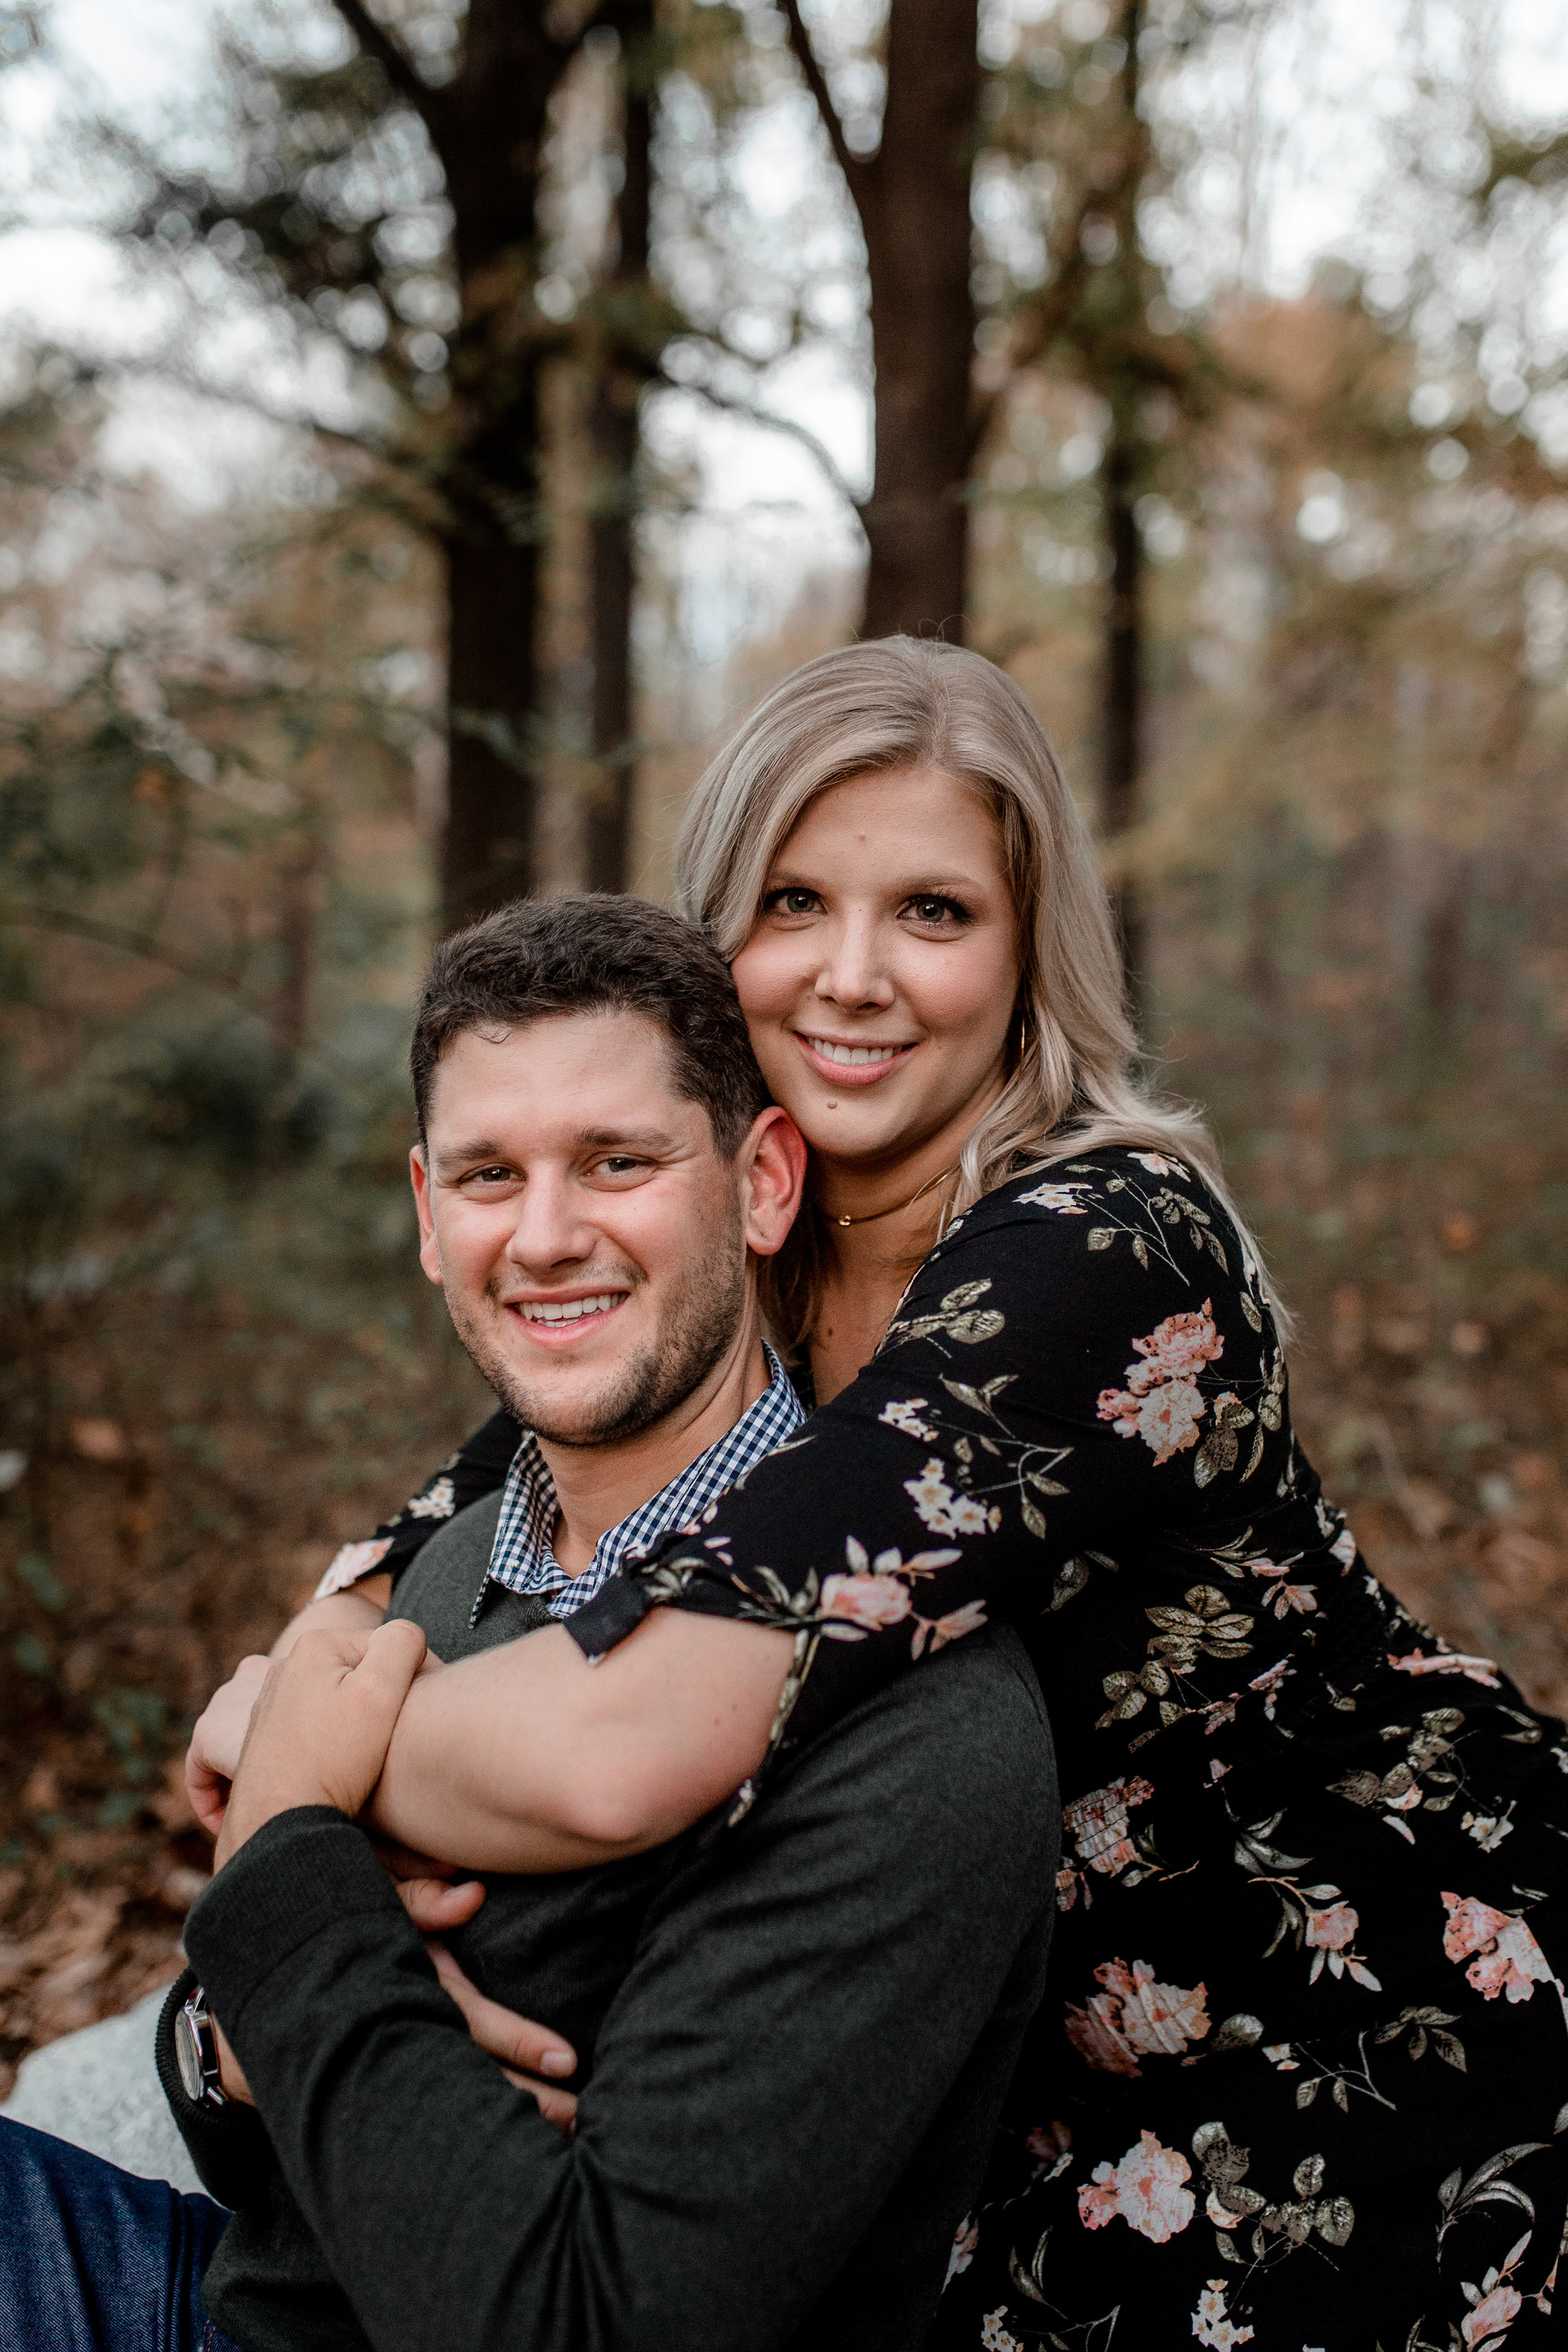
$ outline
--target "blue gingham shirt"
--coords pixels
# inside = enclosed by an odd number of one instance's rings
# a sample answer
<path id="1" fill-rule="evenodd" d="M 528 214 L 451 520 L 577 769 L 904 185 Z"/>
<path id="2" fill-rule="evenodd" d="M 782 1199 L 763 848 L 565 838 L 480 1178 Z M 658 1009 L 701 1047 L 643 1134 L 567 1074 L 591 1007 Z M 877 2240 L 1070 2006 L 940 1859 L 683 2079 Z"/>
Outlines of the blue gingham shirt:
<path id="1" fill-rule="evenodd" d="M 764 1343 L 771 1383 L 732 1426 L 665 1486 L 598 1538 L 591 1565 L 574 1576 L 558 1564 L 551 1546 L 559 1507 L 553 1482 L 534 1433 L 525 1430 L 506 1482 L 488 1577 L 474 1605 L 476 1621 L 492 1580 L 516 1592 L 544 1597 L 552 1616 L 564 1620 L 595 1598 L 625 1563 L 653 1549 L 664 1536 L 693 1526 L 710 1504 L 799 1427 L 805 1416 L 799 1399 L 776 1354 Z"/>

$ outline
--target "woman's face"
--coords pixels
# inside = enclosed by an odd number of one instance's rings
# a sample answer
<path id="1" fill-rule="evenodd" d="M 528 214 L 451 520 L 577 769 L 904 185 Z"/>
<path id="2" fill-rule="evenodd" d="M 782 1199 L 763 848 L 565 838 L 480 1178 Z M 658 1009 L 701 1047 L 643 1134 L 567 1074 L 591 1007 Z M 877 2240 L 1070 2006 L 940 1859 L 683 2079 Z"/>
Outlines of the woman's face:
<path id="1" fill-rule="evenodd" d="M 812 800 L 773 860 L 754 929 L 732 968 L 756 1054 L 770 1087 L 820 1155 L 875 1171 L 915 1155 L 956 1159 L 965 1135 L 1003 1086 L 1021 974 L 1015 911 L 1004 868 L 1001 826 L 974 789 L 923 766 L 868 774 L 831 787 Z"/>

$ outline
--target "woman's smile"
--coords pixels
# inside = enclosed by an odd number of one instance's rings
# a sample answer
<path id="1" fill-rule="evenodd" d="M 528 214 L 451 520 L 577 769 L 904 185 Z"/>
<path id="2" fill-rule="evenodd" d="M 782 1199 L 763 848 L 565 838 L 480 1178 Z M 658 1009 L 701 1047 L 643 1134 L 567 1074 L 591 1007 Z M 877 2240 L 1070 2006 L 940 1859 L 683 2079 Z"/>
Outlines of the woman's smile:
<path id="1" fill-rule="evenodd" d="M 808 1062 L 836 1085 L 868 1087 L 905 1065 L 917 1049 L 918 1042 L 887 1044 L 836 1039 L 795 1030 L 795 1034 Z"/>

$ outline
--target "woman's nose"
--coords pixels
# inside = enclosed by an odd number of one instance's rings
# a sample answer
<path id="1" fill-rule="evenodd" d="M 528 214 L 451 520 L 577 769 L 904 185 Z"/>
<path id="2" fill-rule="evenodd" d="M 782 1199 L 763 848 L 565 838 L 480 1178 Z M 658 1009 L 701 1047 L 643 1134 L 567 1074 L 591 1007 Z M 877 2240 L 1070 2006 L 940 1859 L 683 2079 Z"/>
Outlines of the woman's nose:
<path id="1" fill-rule="evenodd" d="M 820 1000 L 836 1003 L 849 1011 L 887 1008 L 894 1000 L 896 992 L 880 951 L 877 928 L 873 923 L 850 921 L 838 929 L 816 982 L 816 992 Z"/>

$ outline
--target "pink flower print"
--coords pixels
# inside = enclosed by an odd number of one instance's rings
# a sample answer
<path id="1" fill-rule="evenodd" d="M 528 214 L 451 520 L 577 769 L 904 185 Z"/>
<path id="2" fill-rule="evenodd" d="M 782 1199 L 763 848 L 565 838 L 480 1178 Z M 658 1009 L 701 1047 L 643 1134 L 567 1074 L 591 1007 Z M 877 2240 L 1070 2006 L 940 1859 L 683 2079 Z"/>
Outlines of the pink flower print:
<path id="1" fill-rule="evenodd" d="M 1034 1205 L 1058 1214 L 1086 1214 L 1087 1210 L 1077 1195 L 1086 1188 L 1082 1185 L 1047 1182 L 1018 1197 L 1021 1204 Z"/>
<path id="2" fill-rule="evenodd" d="M 1091 1997 L 1085 2010 L 1069 2002 L 1065 2005 L 1067 2037 L 1092 2070 L 1130 2077 L 1142 2074 L 1131 2050 L 1120 2029 L 1120 2010 L 1118 2002 L 1102 1995 Z"/>
<path id="3" fill-rule="evenodd" d="M 1100 1979 L 1110 1990 L 1120 1991 L 1123 2005 L 1122 2026 L 1131 2046 L 1142 2055 L 1181 2055 L 1191 2042 L 1203 2038 L 1209 2030 L 1205 1984 L 1190 1989 L 1158 1982 L 1146 1964 L 1134 1960 L 1130 1975 L 1122 1969 L 1120 1983 L 1114 1981 L 1112 1972 L 1122 1968 L 1118 1961 L 1096 1971 Z"/>
<path id="4" fill-rule="evenodd" d="M 1121 1437 L 1141 1436 L 1154 1452 L 1157 1465 L 1197 1443 L 1198 1423 L 1207 1410 L 1195 1383 L 1203 1366 L 1222 1355 L 1224 1345 L 1212 1318 L 1212 1301 L 1206 1299 L 1201 1312 L 1167 1317 L 1150 1336 L 1133 1340 L 1134 1350 L 1145 1360 L 1127 1367 L 1125 1391 L 1102 1390 L 1096 1403 L 1099 1419 L 1110 1422 Z"/>
<path id="5" fill-rule="evenodd" d="M 1134 2231 L 1156 2243 L 1164 2243 L 1189 2226 L 1196 2208 L 1194 2194 L 1182 2185 L 1191 2178 L 1191 2168 L 1178 2151 L 1163 2147 L 1152 2132 L 1142 2130 L 1138 2145 L 1129 2150 L 1115 2168 L 1104 2161 L 1096 2168 L 1090 2182 L 1079 2188 L 1079 2216 L 1086 2228 L 1100 2229 L 1120 2214 Z"/>
<path id="6" fill-rule="evenodd" d="M 1004 2325 L 1005 2305 L 985 2315 L 983 2322 L 980 2341 L 985 2352 L 1024 2352 L 1024 2347 Z"/>
<path id="7" fill-rule="evenodd" d="M 1073 1840 L 1077 1857 L 1089 1870 L 1113 1877 L 1140 1858 L 1127 1834 L 1129 1809 L 1150 1801 L 1154 1793 L 1152 1786 L 1140 1776 L 1129 1780 L 1121 1780 L 1069 1802 L 1063 1810 L 1064 1832 Z"/>
<path id="8" fill-rule="evenodd" d="M 923 1397 L 912 1397 L 908 1399 L 889 1401 L 878 1417 L 880 1422 L 917 1439 L 928 1442 L 935 1441 L 937 1430 L 918 1417 L 929 1401 Z"/>
<path id="9" fill-rule="evenodd" d="M 1154 1381 L 1194 1379 L 1205 1364 L 1218 1360 L 1225 1349 L 1212 1317 L 1212 1301 L 1206 1298 L 1201 1311 L 1178 1314 L 1165 1318 L 1149 1337 L 1133 1340 L 1134 1351 L 1148 1360 L 1146 1367 L 1129 1367 L 1129 1384 L 1137 1391 Z"/>
<path id="10" fill-rule="evenodd" d="M 1388 1653 L 1388 1663 L 1394 1669 L 1416 1676 L 1440 1673 L 1458 1673 L 1486 1687 L 1500 1688 L 1500 1684 L 1495 1661 L 1484 1656 L 1462 1654 L 1446 1651 L 1429 1654 L 1418 1650 L 1400 1657 Z"/>
<path id="11" fill-rule="evenodd" d="M 819 1603 L 822 1615 L 869 1632 L 879 1631 L 897 1623 L 909 1614 L 912 1606 L 909 1589 L 900 1577 L 889 1574 L 836 1574 L 827 1577 L 822 1585 Z"/>
<path id="12" fill-rule="evenodd" d="M 1105 1991 L 1091 1997 L 1086 2010 L 1067 2004 L 1067 2036 L 1092 2068 L 1120 2074 L 1140 2076 L 1138 2056 L 1183 2054 L 1192 2040 L 1201 2039 L 1209 2031 L 1205 1985 L 1191 1989 L 1158 1982 L 1146 1962 L 1113 1959 L 1098 1967 L 1094 1974 Z"/>
<path id="13" fill-rule="evenodd" d="M 1228 2315 L 1226 2302 L 1226 2282 L 1213 2278 L 1200 2294 L 1196 2309 L 1192 2317 L 1192 2332 L 1201 2346 L 1211 2348 L 1211 2352 L 1228 2352 L 1228 2348 L 1252 2340 L 1255 2331 L 1250 2326 L 1237 2326 Z"/>
<path id="14" fill-rule="evenodd" d="M 954 1492 L 942 1476 L 943 1463 L 936 1456 L 926 1461 L 919 1478 L 902 1482 L 924 1526 L 939 1535 L 982 1534 L 994 1530 L 1001 1525 L 1001 1512 L 996 1507 L 985 1507 L 968 1495 Z"/>
<path id="15" fill-rule="evenodd" d="M 1124 1437 L 1141 1436 L 1155 1454 L 1156 1465 L 1197 1443 L 1197 1423 L 1207 1409 L 1194 1384 L 1182 1380 L 1159 1386 L 1143 1394 L 1109 1390 L 1100 1391 L 1097 1404 L 1098 1418 L 1113 1423 L 1116 1434 Z"/>
<path id="16" fill-rule="evenodd" d="M 1491 2288 L 1467 2315 L 1461 2329 L 1462 2341 L 1467 2352 L 1479 2352 L 1479 2347 L 1499 2343 L 1521 2309 L 1521 2295 L 1510 2285 L 1500 2284 Z"/>
<path id="17" fill-rule="evenodd" d="M 1247 1562 L 1252 1574 L 1263 1580 L 1268 1588 L 1264 1601 L 1265 1608 L 1271 1606 L 1281 1621 L 1290 1610 L 1305 1614 L 1317 1612 L 1315 1588 L 1308 1584 L 1294 1584 L 1288 1581 L 1289 1564 L 1280 1565 L 1264 1559 Z"/>
<path id="18" fill-rule="evenodd" d="M 969 2267 L 979 2241 L 979 2226 L 975 2216 L 971 2212 L 959 2226 L 951 2251 L 944 2287 L 957 2275 Z"/>
<path id="19" fill-rule="evenodd" d="M 1352 1941 L 1359 1923 L 1359 1914 L 1344 1901 L 1339 1901 L 1323 1909 L 1310 1913 L 1307 1920 L 1305 1937 L 1308 1947 L 1336 1952 L 1341 1951 Z"/>
<path id="20" fill-rule="evenodd" d="M 982 1596 L 934 1621 L 918 1619 L 910 1654 L 917 1657 L 922 1654 L 928 1642 L 932 1655 L 949 1643 L 981 1628 L 986 1622 L 986 1602 Z"/>
<path id="21" fill-rule="evenodd" d="M 1331 1556 L 1340 1561 L 1342 1569 L 1348 1571 L 1354 1563 L 1358 1549 L 1355 1538 L 1348 1527 L 1342 1527 L 1329 1549 Z"/>
<path id="22" fill-rule="evenodd" d="M 312 1595 L 312 1599 L 321 1599 L 345 1590 L 375 1570 L 390 1549 L 393 1538 L 385 1537 L 344 1544 L 337 1551 Z"/>
<path id="23" fill-rule="evenodd" d="M 1321 1973 L 1326 1960 L 1331 1974 L 1337 1979 L 1348 1969 L 1353 1979 L 1371 1990 L 1382 1990 L 1380 1980 L 1349 1948 L 1359 1925 L 1359 1915 L 1350 1904 L 1337 1899 L 1320 1908 L 1308 1909 L 1305 1928 L 1305 1942 L 1313 1954 L 1309 1981 L 1315 1984 Z M 1335 1890 L 1328 1888 L 1317 1891 L 1331 1895 Z"/>
<path id="24" fill-rule="evenodd" d="M 1206 1408 L 1194 1384 L 1186 1381 L 1174 1381 L 1154 1389 L 1139 1403 L 1136 1424 L 1138 1433 L 1154 1452 L 1156 1466 L 1198 1443 L 1198 1423 Z"/>
<path id="25" fill-rule="evenodd" d="M 1129 1155 L 1151 1173 L 1160 1176 L 1176 1176 L 1185 1178 L 1188 1172 L 1181 1163 L 1160 1153 L 1134 1151 Z"/>
<path id="26" fill-rule="evenodd" d="M 1468 1981 L 1489 2000 L 1505 1992 L 1510 2004 L 1531 2000 L 1536 1983 L 1556 1983 L 1552 1971 L 1531 1930 L 1522 1919 L 1497 1910 L 1474 1897 L 1463 1898 L 1446 1891 L 1441 1898 L 1449 1914 L 1444 1936 L 1445 1955 L 1457 1963 L 1475 1954 L 1466 1973 Z"/>

